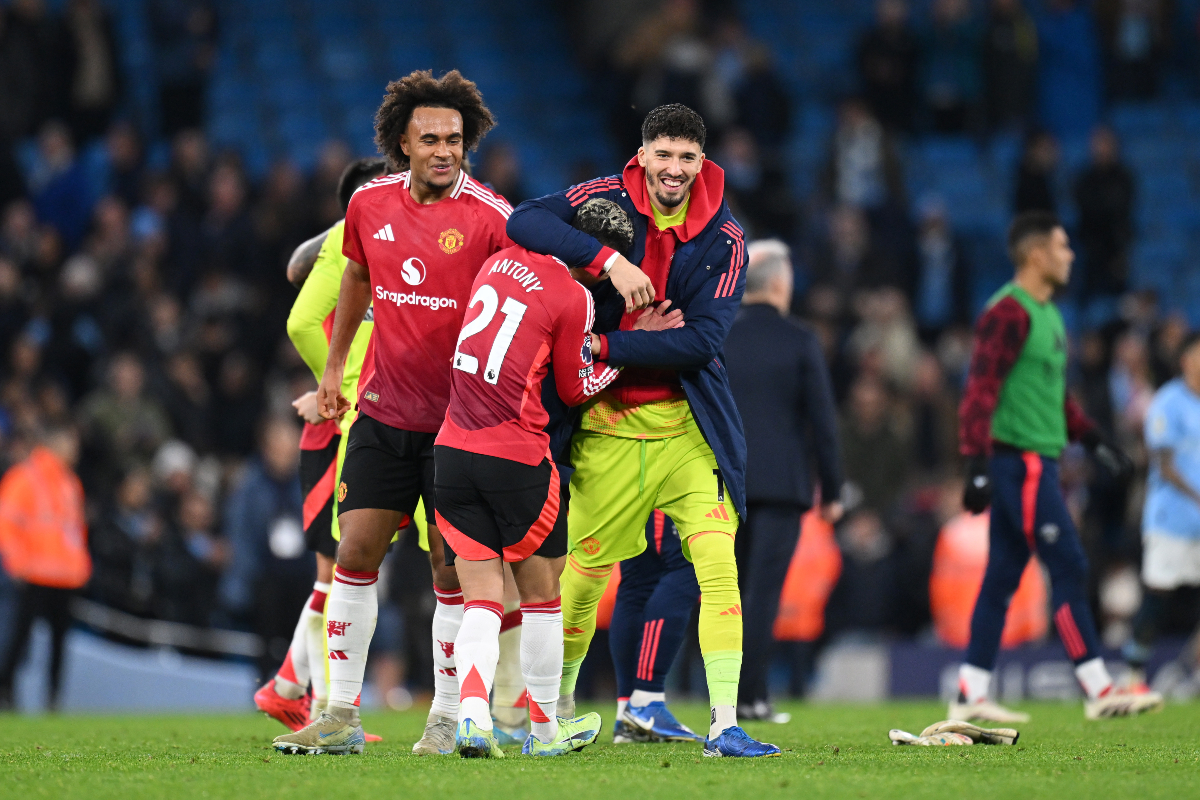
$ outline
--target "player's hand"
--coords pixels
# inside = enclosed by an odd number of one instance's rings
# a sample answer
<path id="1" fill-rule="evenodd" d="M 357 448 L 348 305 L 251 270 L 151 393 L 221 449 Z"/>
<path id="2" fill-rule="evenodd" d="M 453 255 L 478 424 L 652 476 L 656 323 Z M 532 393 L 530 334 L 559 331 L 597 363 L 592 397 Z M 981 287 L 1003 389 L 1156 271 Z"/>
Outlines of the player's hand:
<path id="1" fill-rule="evenodd" d="M 1082 442 L 1093 458 L 1109 475 L 1116 483 L 1126 483 L 1133 475 L 1135 467 L 1130 457 L 1114 444 L 1105 439 L 1098 431 L 1092 430 L 1082 438 Z"/>
<path id="2" fill-rule="evenodd" d="M 645 273 L 622 256 L 618 255 L 607 274 L 613 286 L 626 301 L 626 313 L 630 313 L 636 310 L 646 308 L 653 302 L 655 290 L 651 280 Z"/>
<path id="3" fill-rule="evenodd" d="M 635 321 L 631 329 L 635 330 L 658 331 L 681 327 L 684 325 L 683 312 L 678 309 L 668 311 L 672 301 L 668 299 L 663 301 L 656 307 L 647 308 Z"/>
<path id="4" fill-rule="evenodd" d="M 323 376 L 317 391 L 317 406 L 320 417 L 327 420 L 340 420 L 342 416 L 350 410 L 351 405 L 340 391 L 342 377 L 341 373 L 331 373 L 327 371 Z"/>
<path id="5" fill-rule="evenodd" d="M 822 503 L 819 512 L 822 519 L 831 524 L 836 524 L 844 516 L 844 506 L 839 500 L 826 503 Z"/>
<path id="6" fill-rule="evenodd" d="M 963 505 L 966 510 L 974 514 L 981 514 L 991 505 L 992 487 L 987 468 L 987 456 L 979 455 L 971 458 L 968 464 L 967 474 L 963 497 Z"/>
<path id="7" fill-rule="evenodd" d="M 319 414 L 317 399 L 317 391 L 313 390 L 305 393 L 293 401 L 292 405 L 296 410 L 298 415 L 307 423 L 313 425 L 319 424 L 326 420 Z"/>

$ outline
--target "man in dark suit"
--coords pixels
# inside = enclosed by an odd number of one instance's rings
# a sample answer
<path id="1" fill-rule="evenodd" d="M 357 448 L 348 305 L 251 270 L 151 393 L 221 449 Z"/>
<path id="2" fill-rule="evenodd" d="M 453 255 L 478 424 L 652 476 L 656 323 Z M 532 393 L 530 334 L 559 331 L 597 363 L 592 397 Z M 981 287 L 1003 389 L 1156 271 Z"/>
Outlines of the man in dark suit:
<path id="1" fill-rule="evenodd" d="M 773 642 L 773 629 L 785 577 L 799 538 L 801 515 L 814 505 L 814 469 L 820 485 L 820 512 L 828 521 L 837 522 L 843 510 L 839 500 L 842 478 L 837 429 L 837 417 L 828 369 L 816 333 L 804 323 L 787 315 L 793 292 L 793 271 L 788 247 L 776 239 L 749 244 L 746 292 L 725 346 L 730 383 L 746 431 L 748 515 L 736 538 L 736 552 L 742 597 L 744 658 L 738 700 L 738 716 L 747 719 L 776 719 L 767 697 L 766 679 Z"/>

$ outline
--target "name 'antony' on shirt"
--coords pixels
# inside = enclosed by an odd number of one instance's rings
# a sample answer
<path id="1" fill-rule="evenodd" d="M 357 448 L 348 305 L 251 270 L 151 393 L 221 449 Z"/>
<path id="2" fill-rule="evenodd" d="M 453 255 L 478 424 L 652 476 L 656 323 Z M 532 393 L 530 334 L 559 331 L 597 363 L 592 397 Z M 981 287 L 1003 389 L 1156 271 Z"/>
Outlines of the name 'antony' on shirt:
<path id="1" fill-rule="evenodd" d="M 525 288 L 525 292 L 540 291 L 543 287 L 535 272 L 521 263 L 511 259 L 505 259 L 494 264 L 488 274 L 499 272 L 513 278 Z"/>

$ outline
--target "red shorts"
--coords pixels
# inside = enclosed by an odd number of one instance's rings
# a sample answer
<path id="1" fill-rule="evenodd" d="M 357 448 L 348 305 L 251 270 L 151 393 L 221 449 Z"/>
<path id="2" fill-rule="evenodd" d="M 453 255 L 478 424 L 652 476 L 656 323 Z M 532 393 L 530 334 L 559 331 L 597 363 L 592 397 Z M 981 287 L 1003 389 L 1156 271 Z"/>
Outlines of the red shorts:
<path id="1" fill-rule="evenodd" d="M 548 457 L 535 467 L 494 456 L 473 453 L 438 444 L 435 448 L 435 474 L 436 520 L 447 547 L 446 562 L 451 565 L 456 557 L 472 562 L 502 557 L 507 562 L 521 561 L 533 555 L 551 558 L 565 556 L 567 552 L 567 497 L 556 467 Z"/>

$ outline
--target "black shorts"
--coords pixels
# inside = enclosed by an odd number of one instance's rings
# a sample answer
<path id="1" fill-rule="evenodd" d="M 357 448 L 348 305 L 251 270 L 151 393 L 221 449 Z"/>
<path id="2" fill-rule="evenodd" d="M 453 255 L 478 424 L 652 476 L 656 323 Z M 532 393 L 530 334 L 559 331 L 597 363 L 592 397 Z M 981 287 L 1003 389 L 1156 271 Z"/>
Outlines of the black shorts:
<path id="1" fill-rule="evenodd" d="M 336 464 L 341 435 L 334 435 L 323 448 L 311 450 L 302 449 L 300 455 L 299 472 L 303 501 L 303 521 L 307 548 L 330 558 L 336 558 L 337 542 L 332 536 L 332 530 Z"/>
<path id="2" fill-rule="evenodd" d="M 447 564 L 452 564 L 456 556 L 473 562 L 500 557 L 509 562 L 521 561 L 533 555 L 556 559 L 567 554 L 567 498 L 554 463 L 547 458 L 535 466 L 487 455 L 477 454 L 445 446 L 436 446 L 437 522 L 445 543 Z"/>
<path id="3" fill-rule="evenodd" d="M 338 490 L 339 514 L 356 509 L 385 509 L 413 515 L 419 499 L 423 500 L 426 518 L 429 523 L 434 523 L 434 462 L 433 445 L 437 433 L 415 432 L 394 428 L 361 413 L 351 427 Z"/>

